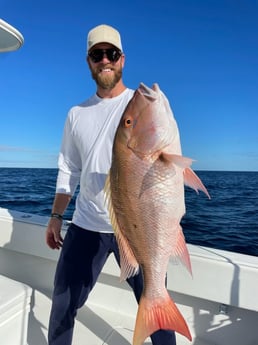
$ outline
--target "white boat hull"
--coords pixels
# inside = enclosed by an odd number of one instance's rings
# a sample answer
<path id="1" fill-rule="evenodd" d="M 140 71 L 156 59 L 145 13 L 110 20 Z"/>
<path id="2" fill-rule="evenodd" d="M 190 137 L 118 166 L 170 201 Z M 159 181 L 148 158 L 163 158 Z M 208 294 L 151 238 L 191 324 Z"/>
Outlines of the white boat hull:
<path id="1" fill-rule="evenodd" d="M 258 345 L 258 300 L 257 296 L 258 278 L 258 258 L 256 257 L 196 246 L 188 245 L 193 268 L 193 279 L 181 265 L 175 265 L 171 260 L 168 271 L 168 290 L 186 319 L 193 337 L 192 345 Z M 28 322 L 24 326 L 28 345 L 47 345 L 47 329 L 55 267 L 59 252 L 50 250 L 45 244 L 45 230 L 48 219 L 44 217 L 31 215 L 0 208 L 0 271 L 3 278 L 8 278 L 24 284 L 32 289 L 32 295 Z M 110 256 L 87 303 L 78 313 L 74 335 L 74 345 L 82 344 L 86 342 L 95 345 L 105 344 L 114 345 L 126 345 L 131 344 L 137 307 L 133 294 L 127 284 L 119 281 L 119 270 L 112 256 Z M 22 345 L 27 343 L 15 342 L 7 336 L 2 337 L 2 330 L 0 326 L 0 337 L 2 345 Z M 187 339 L 177 334 L 177 341 L 178 345 L 192 344 Z M 23 307 L 28 309 L 28 304 L 24 303 Z M 152 344 L 148 338 L 145 344 Z M 0 279 L 0 289 L 2 290 Z"/>

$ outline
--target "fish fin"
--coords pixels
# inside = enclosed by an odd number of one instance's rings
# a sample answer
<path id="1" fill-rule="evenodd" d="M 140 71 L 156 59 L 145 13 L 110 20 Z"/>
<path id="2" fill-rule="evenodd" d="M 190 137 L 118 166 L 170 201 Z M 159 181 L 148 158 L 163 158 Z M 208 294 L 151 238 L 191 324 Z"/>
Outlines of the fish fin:
<path id="1" fill-rule="evenodd" d="M 161 154 L 160 154 L 163 159 L 168 161 L 178 166 L 183 169 L 187 168 L 185 167 L 190 167 L 193 161 L 193 159 L 180 155 L 174 154 L 169 151 L 169 146 L 167 149 L 163 150 Z"/>
<path id="2" fill-rule="evenodd" d="M 186 244 L 185 239 L 181 226 L 179 226 L 178 236 L 177 241 L 176 248 L 173 254 L 171 255 L 178 257 L 182 263 L 187 269 L 190 273 L 192 276 L 192 270 L 189 252 L 187 247 Z"/>
<path id="3" fill-rule="evenodd" d="M 137 261 L 131 248 L 130 247 L 126 238 L 121 231 L 116 232 L 116 236 L 119 248 L 120 258 L 120 267 L 121 265 L 120 279 L 121 281 L 125 280 L 130 277 L 135 275 L 138 274 L 139 270 L 139 265 Z"/>
<path id="4" fill-rule="evenodd" d="M 188 186 L 195 190 L 198 195 L 198 190 L 202 191 L 206 194 L 209 199 L 211 199 L 209 194 L 206 188 L 203 184 L 199 177 L 198 177 L 190 167 L 193 161 L 191 158 L 186 157 L 169 153 L 169 151 L 167 152 L 165 151 L 161 153 L 164 159 L 169 161 L 183 169 L 184 183 Z"/>
<path id="5" fill-rule="evenodd" d="M 143 83 L 141 82 L 138 89 L 137 90 L 143 95 L 151 100 L 156 100 L 157 98 L 157 93 L 161 91 L 160 90 L 158 86 L 158 84 L 153 84 L 152 88 L 150 88 Z"/>
<path id="6" fill-rule="evenodd" d="M 121 230 L 116 217 L 113 206 L 111 197 L 110 178 L 110 174 L 108 174 L 105 185 L 104 189 L 105 197 L 105 201 L 108 207 L 111 224 L 114 230 L 118 245 L 119 249 L 120 257 L 120 264 L 121 268 L 120 277 L 120 281 L 125 280 L 130 277 L 136 275 L 139 271 L 139 265 L 130 247 L 126 238 Z"/>
<path id="7" fill-rule="evenodd" d="M 206 188 L 203 184 L 199 177 L 196 175 L 192 169 L 188 167 L 189 168 L 185 168 L 183 172 L 184 177 L 184 181 L 185 185 L 190 187 L 195 190 L 198 195 L 198 190 L 200 190 L 204 192 L 207 196 L 210 200 L 211 199 L 209 194 Z"/>
<path id="8" fill-rule="evenodd" d="M 110 170 L 108 174 L 109 175 L 107 175 L 104 187 L 104 200 L 105 206 L 106 204 L 108 208 L 109 208 L 111 201 L 111 196 L 110 179 Z"/>
<path id="9" fill-rule="evenodd" d="M 139 305 L 137 314 L 134 334 L 133 339 L 133 345 L 142 345 L 145 339 L 156 331 L 161 329 L 166 330 L 173 330 L 185 336 L 190 340 L 192 340 L 192 338 L 186 322 L 178 309 L 176 305 L 170 297 L 167 291 L 165 289 L 165 294 L 163 298 L 159 300 L 153 301 L 149 300 L 144 296 L 141 297 Z"/>
<path id="10" fill-rule="evenodd" d="M 115 235 L 118 235 L 119 231 L 120 233 L 120 228 L 118 224 L 116 216 L 114 210 L 111 196 L 110 179 L 110 173 L 109 173 L 106 179 L 105 185 L 104 188 L 105 200 L 105 204 L 107 204 L 107 206 L 109 213 L 110 221 L 114 231 Z"/>
<path id="11" fill-rule="evenodd" d="M 186 157 L 174 154 L 170 155 L 172 156 L 171 158 L 174 164 L 182 168 L 185 168 L 191 166 L 191 165 L 193 161 L 191 158 Z"/>

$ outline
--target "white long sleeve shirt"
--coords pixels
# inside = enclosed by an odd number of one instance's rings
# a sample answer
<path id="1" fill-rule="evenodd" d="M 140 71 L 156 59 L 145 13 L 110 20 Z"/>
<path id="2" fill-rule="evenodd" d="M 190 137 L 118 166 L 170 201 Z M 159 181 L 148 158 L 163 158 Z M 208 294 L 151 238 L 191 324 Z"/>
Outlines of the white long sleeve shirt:
<path id="1" fill-rule="evenodd" d="M 110 168 L 111 164 L 113 140 L 122 115 L 128 103 L 133 95 L 134 91 L 130 89 L 126 89 L 123 93 L 116 97 L 112 98 L 100 98 L 96 94 L 83 103 L 70 109 L 65 125 L 62 143 L 58 161 L 58 165 L 59 169 L 56 188 L 56 193 L 60 193 L 73 195 L 79 182 L 80 184 L 80 190 L 76 200 L 76 205 L 72 220 L 73 223 L 85 229 L 100 232 L 105 232 L 109 233 L 113 232 L 110 222 L 108 212 L 105 203 L 103 190 L 106 178 Z"/>

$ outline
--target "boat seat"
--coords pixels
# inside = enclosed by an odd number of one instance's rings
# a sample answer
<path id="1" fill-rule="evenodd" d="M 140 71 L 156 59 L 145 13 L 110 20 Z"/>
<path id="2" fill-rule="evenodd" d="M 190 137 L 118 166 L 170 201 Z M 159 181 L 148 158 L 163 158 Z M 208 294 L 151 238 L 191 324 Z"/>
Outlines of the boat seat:
<path id="1" fill-rule="evenodd" d="M 27 345 L 28 316 L 30 309 L 30 304 L 32 289 L 28 286 L 22 283 L 15 281 L 4 276 L 0 275 L 0 337 L 2 345 Z"/>

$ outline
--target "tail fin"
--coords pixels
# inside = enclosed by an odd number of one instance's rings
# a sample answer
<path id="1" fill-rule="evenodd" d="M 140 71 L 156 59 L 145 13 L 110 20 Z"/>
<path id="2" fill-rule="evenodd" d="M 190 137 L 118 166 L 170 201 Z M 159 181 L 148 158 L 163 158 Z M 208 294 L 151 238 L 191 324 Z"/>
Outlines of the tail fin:
<path id="1" fill-rule="evenodd" d="M 161 300 L 155 301 L 154 303 L 143 296 L 141 298 L 138 309 L 135 327 L 133 341 L 133 345 L 142 345 L 145 339 L 156 331 L 161 329 L 166 330 L 173 330 L 185 336 L 190 340 L 192 340 L 191 334 L 185 321 L 183 317 L 175 304 L 166 290 L 165 298 Z"/>

